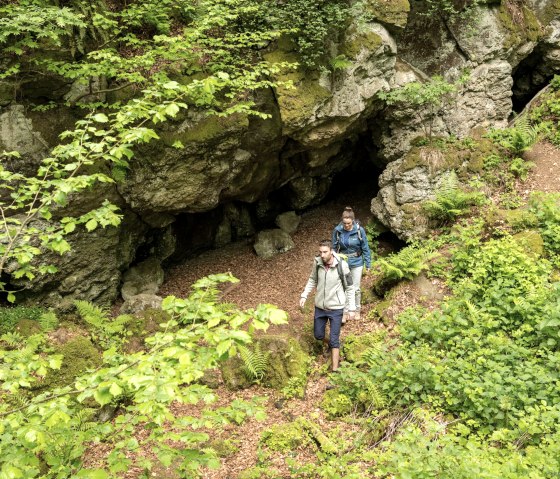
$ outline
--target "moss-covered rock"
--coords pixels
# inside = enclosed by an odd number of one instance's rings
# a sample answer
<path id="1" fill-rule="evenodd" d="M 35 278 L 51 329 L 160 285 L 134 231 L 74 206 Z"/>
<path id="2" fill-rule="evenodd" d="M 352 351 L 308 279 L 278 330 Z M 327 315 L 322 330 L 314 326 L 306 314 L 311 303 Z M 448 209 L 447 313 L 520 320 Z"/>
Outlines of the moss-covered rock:
<path id="1" fill-rule="evenodd" d="M 268 365 L 267 370 L 261 382 L 262 384 L 275 389 L 281 389 L 288 385 L 291 378 L 299 377 L 306 374 L 309 361 L 309 356 L 304 350 L 301 344 L 294 338 L 287 336 L 263 336 L 257 339 L 260 350 L 268 354 Z M 252 383 L 251 379 L 247 377 L 245 370 L 244 364 L 240 357 L 232 357 L 221 366 L 222 376 L 224 382 L 228 388 L 235 390 L 249 387 Z"/>
<path id="2" fill-rule="evenodd" d="M 541 235 L 538 231 L 534 230 L 526 230 L 513 235 L 513 238 L 524 247 L 528 254 L 538 257 L 542 256 L 544 253 L 544 243 L 543 239 Z"/>
<path id="3" fill-rule="evenodd" d="M 28 319 L 21 319 L 15 327 L 15 331 L 21 335 L 26 338 L 35 334 L 41 333 L 42 329 L 40 325 L 36 320 Z"/>
<path id="4" fill-rule="evenodd" d="M 346 33 L 345 41 L 341 45 L 340 53 L 343 54 L 350 59 L 356 59 L 362 50 L 366 49 L 370 51 L 375 51 L 383 45 L 383 41 L 380 35 L 375 32 L 370 30 L 362 31 L 355 28 L 351 28 Z"/>
<path id="5" fill-rule="evenodd" d="M 320 106 L 331 97 L 330 91 L 319 84 L 319 78 L 317 74 L 312 72 L 306 72 L 302 67 L 295 69 L 286 68 L 276 77 L 279 81 L 287 84 L 276 87 L 276 94 L 281 116 L 283 133 L 288 135 L 308 124 Z M 299 59 L 295 53 L 277 50 L 265 55 L 265 59 L 273 63 L 279 63 L 284 62 L 294 64 L 298 63 Z"/>
<path id="6" fill-rule="evenodd" d="M 161 132 L 160 137 L 165 145 L 172 146 L 177 140 L 184 144 L 194 142 L 212 144 L 223 140 L 225 134 L 233 129 L 243 129 L 247 128 L 249 124 L 249 118 L 245 115 L 239 114 L 235 114 L 227 117 L 220 117 L 212 115 L 207 116 L 181 129 L 166 130 Z"/>
<path id="7" fill-rule="evenodd" d="M 533 11 L 525 5 L 514 2 L 502 2 L 498 14 L 498 18 L 502 26 L 508 33 L 503 45 L 505 49 L 515 48 L 528 41 L 537 42 L 541 39 L 544 33 L 544 29 Z"/>
<path id="8" fill-rule="evenodd" d="M 395 26 L 403 29 L 406 26 L 410 9 L 410 4 L 408 0 L 368 0 L 363 3 L 365 12 L 370 15 L 376 20 L 388 26 Z"/>
<path id="9" fill-rule="evenodd" d="M 518 209 L 508 210 L 498 209 L 495 213 L 495 217 L 496 221 L 501 221 L 511 227 L 514 232 L 526 228 L 534 227 L 538 225 L 538 219 L 535 214 L 528 210 L 523 208 L 516 208 Z"/>
<path id="10" fill-rule="evenodd" d="M 60 369 L 55 371 L 50 372 L 40 384 L 40 388 L 46 388 L 50 389 L 65 386 L 71 384 L 75 379 L 89 370 L 99 367 L 102 363 L 102 355 L 94 346 L 89 338 L 81 336 L 73 338 L 61 345 L 53 347 L 54 353 L 64 355 Z"/>

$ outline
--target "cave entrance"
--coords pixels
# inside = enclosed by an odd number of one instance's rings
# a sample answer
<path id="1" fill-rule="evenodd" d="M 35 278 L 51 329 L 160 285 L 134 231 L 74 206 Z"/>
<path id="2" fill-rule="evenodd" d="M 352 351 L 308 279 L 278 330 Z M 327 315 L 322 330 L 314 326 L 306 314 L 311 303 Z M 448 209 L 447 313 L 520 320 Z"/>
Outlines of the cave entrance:
<path id="1" fill-rule="evenodd" d="M 541 48 L 537 47 L 533 52 L 520 62 L 513 72 L 513 78 L 514 84 L 512 90 L 513 94 L 512 99 L 513 113 L 520 113 L 525 107 L 550 81 L 554 75 L 554 71 L 544 61 L 544 53 Z"/>

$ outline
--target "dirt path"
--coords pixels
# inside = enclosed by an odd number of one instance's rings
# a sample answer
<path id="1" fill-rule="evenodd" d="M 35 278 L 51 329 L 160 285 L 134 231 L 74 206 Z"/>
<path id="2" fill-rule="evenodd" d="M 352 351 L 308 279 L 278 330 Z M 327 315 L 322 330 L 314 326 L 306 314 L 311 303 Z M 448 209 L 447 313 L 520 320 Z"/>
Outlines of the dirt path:
<path id="1" fill-rule="evenodd" d="M 524 156 L 526 160 L 533 162 L 535 166 L 530 172 L 526 181 L 519 184 L 519 194 L 526 200 L 532 191 L 541 191 L 550 193 L 555 192 L 560 192 L 560 149 L 549 143 L 538 143 L 529 151 Z"/>

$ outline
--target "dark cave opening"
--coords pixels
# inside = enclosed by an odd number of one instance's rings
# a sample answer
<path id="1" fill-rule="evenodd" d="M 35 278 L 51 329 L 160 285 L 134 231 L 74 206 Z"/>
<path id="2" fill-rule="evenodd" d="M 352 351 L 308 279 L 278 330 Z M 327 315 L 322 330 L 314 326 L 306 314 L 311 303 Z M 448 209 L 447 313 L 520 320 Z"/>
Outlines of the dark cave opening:
<path id="1" fill-rule="evenodd" d="M 166 266 L 180 263 L 206 250 L 215 249 L 230 243 L 240 241 L 252 241 L 257 232 L 265 229 L 276 228 L 275 219 L 281 213 L 294 210 L 300 214 L 321 204 L 349 196 L 356 197 L 367 197 L 368 203 L 378 192 L 378 178 L 382 171 L 374 162 L 372 152 L 364 140 L 348 146 L 345 154 L 351 153 L 353 159 L 349 165 L 330 175 L 330 188 L 321 201 L 302 209 L 292 208 L 285 186 L 272 192 L 265 198 L 253 203 L 234 202 L 219 206 L 213 210 L 201 213 L 182 213 L 176 216 L 176 220 L 172 226 L 176 242 L 175 252 L 165 261 Z M 147 256 L 150 244 L 138 249 L 137 260 Z M 346 206 L 341 199 L 341 210 Z"/>
<path id="2" fill-rule="evenodd" d="M 520 113 L 525 107 L 550 81 L 554 76 L 554 71 L 550 70 L 547 65 L 543 62 L 543 52 L 537 47 L 533 52 L 520 62 L 513 72 L 513 79 L 514 83 L 512 89 L 513 94 L 512 99 L 513 112 L 516 114 Z"/>

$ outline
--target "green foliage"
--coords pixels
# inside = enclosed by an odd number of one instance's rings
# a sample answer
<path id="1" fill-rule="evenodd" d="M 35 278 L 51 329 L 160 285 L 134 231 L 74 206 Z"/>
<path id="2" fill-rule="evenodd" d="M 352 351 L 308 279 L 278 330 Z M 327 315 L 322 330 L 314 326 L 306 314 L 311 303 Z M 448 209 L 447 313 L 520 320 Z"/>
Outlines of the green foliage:
<path id="1" fill-rule="evenodd" d="M 3 334 L 14 331 L 15 328 L 19 321 L 24 319 L 29 320 L 38 321 L 45 310 L 39 307 L 16 306 L 14 307 L 0 307 L 0 335 Z"/>
<path id="2" fill-rule="evenodd" d="M 453 171 L 444 177 L 435 193 L 435 199 L 423 202 L 422 207 L 429 217 L 443 224 L 453 221 L 459 216 L 464 215 L 472 205 L 480 205 L 485 197 L 479 192 L 467 192 L 460 188 L 458 179 L 456 173 Z"/>
<path id="3" fill-rule="evenodd" d="M 379 273 L 376 284 L 376 289 L 380 292 L 385 291 L 401 280 L 410 280 L 417 276 L 420 272 L 428 267 L 428 262 L 439 255 L 429 247 L 423 247 L 419 245 L 411 245 L 401 249 L 398 253 L 392 254 L 387 257 L 378 259 L 372 268 Z"/>
<path id="4" fill-rule="evenodd" d="M 516 121 L 515 126 L 501 130 L 494 130 L 490 133 L 489 137 L 498 144 L 510 152 L 512 156 L 517 157 L 521 156 L 526 151 L 532 147 L 538 140 L 540 131 L 538 127 L 532 125 L 528 115 L 523 115 Z"/>
<path id="5" fill-rule="evenodd" d="M 200 417 L 175 418 L 170 407 L 173 402 L 190 404 L 211 402 L 216 398 L 208 388 L 197 383 L 206 370 L 215 368 L 218 363 L 237 353 L 239 346 L 247 345 L 251 340 L 250 332 L 256 329 L 266 330 L 270 323 L 281 324 L 286 322 L 286 314 L 264 304 L 253 310 L 242 311 L 232 307 L 221 308 L 218 301 L 218 282 L 236 280 L 225 273 L 202 279 L 193 285 L 193 293 L 187 299 L 165 298 L 163 308 L 171 315 L 163 330 L 146 339 L 147 349 L 131 354 L 121 354 L 111 347 L 103 352 L 103 365 L 72 381 L 71 385 L 43 392 L 18 407 L 6 402 L 0 403 L 0 427 L 3 439 L 0 455 L 0 470 L 3 477 L 92 477 L 117 478 L 133 464 L 129 456 L 149 449 L 165 465 L 173 463 L 176 470 L 185 477 L 192 477 L 200 467 L 216 465 L 218 460 L 213 452 L 205 448 L 209 437 L 201 428 L 218 428 L 231 423 L 239 424 L 249 416 L 262 417 L 262 401 L 257 398 L 250 402 L 238 401 L 217 409 L 202 407 Z M 21 390 L 29 390 L 37 380 L 61 365 L 61 355 L 52 354 L 43 335 L 32 336 L 25 344 L 13 334 L 3 338 L 0 353 L 0 378 L 2 389 L 13 394 Z M 94 404 L 101 406 L 126 400 L 126 404 L 114 420 L 101 423 L 96 421 L 88 409 Z M 102 441 L 107 454 L 96 469 L 85 467 L 83 460 L 86 449 L 95 447 Z M 135 462 L 148 471 L 153 465 L 138 453 Z M 134 432 L 140 427 L 147 433 L 139 438 Z M 83 345 L 74 347 L 77 354 L 84 350 Z M 86 306 L 87 314 L 98 314 Z M 175 448 L 181 442 L 185 447 Z"/>
<path id="6" fill-rule="evenodd" d="M 118 226 L 121 218 L 115 206 L 106 201 L 80 216 L 64 216 L 65 209 L 79 193 L 101 183 L 113 183 L 108 171 L 123 172 L 134 156 L 133 147 L 159 138 L 153 126 L 175 118 L 181 110 L 193 107 L 204 109 L 207 113 L 223 116 L 238 113 L 268 116 L 256 110 L 251 91 L 276 85 L 268 79 L 288 64 L 273 65 L 262 61 L 256 52 L 283 33 L 265 20 L 265 5 L 247 0 L 208 0 L 195 8 L 188 2 L 155 1 L 135 2 L 108 10 L 101 1 L 87 6 L 77 1 L 59 9 L 46 0 L 22 0 L 2 7 L 3 35 L 0 42 L 9 58 L 4 79 L 16 74 L 21 81 L 40 72 L 89 85 L 89 90 L 71 103 L 79 103 L 82 98 L 100 93 L 94 85 L 101 77 L 115 86 L 101 91 L 117 91 L 124 87 L 140 92 L 126 103 L 86 105 L 93 111 L 60 136 L 61 141 L 42 162 L 35 175 L 27 176 L 12 169 L 12 158 L 19 158 L 19 152 L 4 152 L 0 169 L 0 189 L 7 192 L 0 201 L 0 273 L 9 273 L 12 283 L 23 284 L 39 275 L 56 272 L 54 265 L 39 264 L 38 257 L 48 251 L 63 254 L 70 250 L 72 243 L 65 238 L 82 225 L 89 232 L 99 227 Z M 79 60 L 70 62 L 60 51 L 75 44 L 76 29 L 85 49 Z M 158 31 L 171 34 L 152 35 L 134 30 L 152 23 Z M 33 55 L 34 48 L 48 50 L 48 44 L 55 47 L 52 54 Z M 190 81 L 172 81 L 171 77 L 188 76 Z M 95 39 L 96 31 L 104 31 L 107 37 Z M 8 301 L 15 301 L 14 291 L 8 291 Z M 94 29 L 82 31 L 91 24 Z M 177 28 L 181 21 L 186 28 Z"/>
<path id="7" fill-rule="evenodd" d="M 382 92 L 377 95 L 389 105 L 395 105 L 409 110 L 411 115 L 415 116 L 418 120 L 422 128 L 431 145 L 433 141 L 432 133 L 435 120 L 438 114 L 448 105 L 453 101 L 454 96 L 459 90 L 462 84 L 466 82 L 468 78 L 466 75 L 454 83 L 449 83 L 440 76 L 434 76 L 424 83 L 420 82 L 412 82 L 387 92 Z"/>
<path id="8" fill-rule="evenodd" d="M 324 63 L 327 55 L 329 43 L 343 30 L 349 17 L 350 10 L 348 2 L 344 0 L 286 0 L 275 12 L 279 20 L 279 26 L 289 30 L 294 39 L 295 44 L 303 65 L 309 68 L 315 68 Z M 334 65 L 331 60 L 331 66 L 334 70 L 348 67 L 347 61 L 340 56 L 334 59 Z"/>
<path id="9" fill-rule="evenodd" d="M 366 235 L 371 252 L 372 261 L 374 261 L 378 255 L 379 245 L 378 237 L 380 236 L 381 232 L 376 224 L 372 222 L 369 222 L 363 226 L 366 233 Z"/>
<path id="10" fill-rule="evenodd" d="M 408 425 L 379 457 L 378 469 L 379 477 L 400 479 L 411 478 L 424 479 L 436 477 L 443 479 L 469 479 L 475 477 L 490 479 L 520 479 L 526 477 L 551 478 L 557 474 L 559 463 L 552 444 L 554 435 L 540 446 L 519 450 L 515 447 L 504 448 L 490 441 L 481 441 L 477 439 L 465 439 L 459 432 L 444 434 L 445 425 L 433 419 L 428 426 L 427 432 L 417 425 Z"/>
<path id="11" fill-rule="evenodd" d="M 560 252 L 560 194 L 547 194 L 538 192 L 531 195 L 530 202 L 530 210 L 538 219 L 540 231 L 545 243 L 545 248 L 550 256 L 554 259 L 557 265 L 560 264 L 559 258 Z"/>
<path id="12" fill-rule="evenodd" d="M 128 315 L 120 315 L 114 318 L 109 318 L 106 310 L 86 301 L 82 301 L 76 300 L 74 304 L 81 318 L 93 328 L 91 334 L 94 341 L 104 348 L 115 347 L 119 347 L 125 343 L 124 338 L 127 333 L 127 327 L 134 318 Z"/>
<path id="13" fill-rule="evenodd" d="M 253 348 L 242 346 L 239 347 L 239 353 L 243 362 L 244 367 L 244 371 L 248 379 L 257 383 L 261 381 L 265 375 L 269 366 L 269 360 L 270 352 L 261 350 L 261 345 L 258 341 Z"/>
<path id="14" fill-rule="evenodd" d="M 427 10 L 420 14 L 430 17 L 434 15 L 438 15 L 449 21 L 455 21 L 460 20 L 468 22 L 472 27 L 476 20 L 476 10 L 480 3 L 484 3 L 480 0 L 472 0 L 460 3 L 452 0 L 426 0 Z"/>

